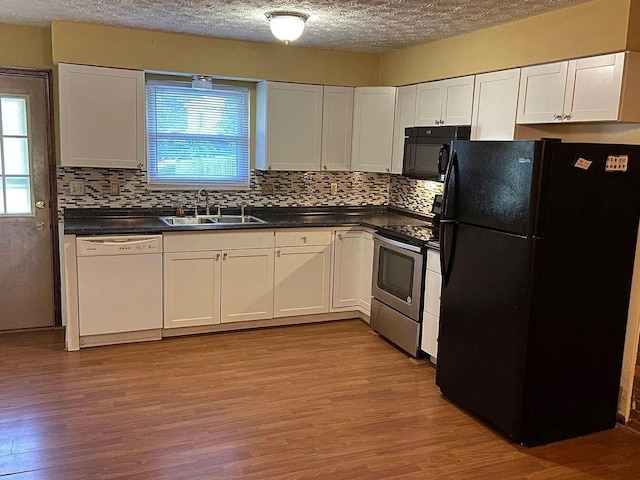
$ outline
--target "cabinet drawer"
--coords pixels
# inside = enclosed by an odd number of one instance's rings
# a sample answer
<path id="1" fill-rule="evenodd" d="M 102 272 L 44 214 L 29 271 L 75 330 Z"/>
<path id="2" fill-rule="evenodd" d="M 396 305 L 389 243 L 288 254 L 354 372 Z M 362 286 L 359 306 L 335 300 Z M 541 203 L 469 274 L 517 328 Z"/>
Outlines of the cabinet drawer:
<path id="1" fill-rule="evenodd" d="M 435 250 L 427 250 L 427 269 L 441 274 L 440 257 L 439 251 Z"/>
<path id="2" fill-rule="evenodd" d="M 306 230 L 296 230 L 276 231 L 275 242 L 275 247 L 296 246 L 319 245 L 331 245 L 331 230 Z"/>
<path id="3" fill-rule="evenodd" d="M 179 252 L 217 250 L 229 250 L 251 248 L 269 248 L 274 246 L 274 230 L 264 230 L 266 231 L 224 232 L 204 232 L 200 231 L 196 232 L 170 232 L 164 234 L 164 252 Z"/>

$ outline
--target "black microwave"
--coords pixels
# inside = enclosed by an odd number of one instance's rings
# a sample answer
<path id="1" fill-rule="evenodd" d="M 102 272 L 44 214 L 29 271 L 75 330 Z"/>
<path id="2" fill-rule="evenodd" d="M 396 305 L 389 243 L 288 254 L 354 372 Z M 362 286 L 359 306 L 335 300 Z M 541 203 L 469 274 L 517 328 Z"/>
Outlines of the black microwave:
<path id="1" fill-rule="evenodd" d="M 444 126 L 440 127 L 410 127 L 405 129 L 405 142 L 402 175 L 407 177 L 426 180 L 443 181 L 451 153 L 451 141 L 460 139 L 467 141 L 470 137 L 471 126 Z"/>

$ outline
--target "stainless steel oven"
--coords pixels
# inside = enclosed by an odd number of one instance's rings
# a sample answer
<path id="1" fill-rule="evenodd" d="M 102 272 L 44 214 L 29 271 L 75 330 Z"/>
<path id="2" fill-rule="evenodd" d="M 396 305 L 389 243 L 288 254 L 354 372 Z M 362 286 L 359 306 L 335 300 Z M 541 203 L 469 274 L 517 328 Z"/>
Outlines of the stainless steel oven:
<path id="1" fill-rule="evenodd" d="M 421 321 L 424 266 L 424 249 L 420 247 L 383 236 L 379 234 L 374 234 L 374 263 L 373 267 L 371 327 L 376 331 L 412 355 L 417 357 L 419 350 L 420 326 Z"/>

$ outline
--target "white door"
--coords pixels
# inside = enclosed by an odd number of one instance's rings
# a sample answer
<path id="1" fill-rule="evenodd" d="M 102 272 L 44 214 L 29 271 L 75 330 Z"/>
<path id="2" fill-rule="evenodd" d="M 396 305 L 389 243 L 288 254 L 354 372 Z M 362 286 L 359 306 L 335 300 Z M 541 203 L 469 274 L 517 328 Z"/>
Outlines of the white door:
<path id="1" fill-rule="evenodd" d="M 324 313 L 328 312 L 330 293 L 330 246 L 289 247 L 276 247 L 274 298 L 274 317 L 280 317 Z"/>
<path id="2" fill-rule="evenodd" d="M 397 88 L 394 124 L 393 150 L 391 174 L 401 174 L 404 154 L 405 136 L 405 128 L 415 126 L 416 85 L 401 87 Z"/>
<path id="3" fill-rule="evenodd" d="M 357 171 L 390 173 L 391 168 L 395 102 L 395 87 L 355 87 L 352 154 L 352 170 Z"/>
<path id="4" fill-rule="evenodd" d="M 415 124 L 418 126 L 435 126 L 439 125 L 442 118 L 443 97 L 444 93 L 442 81 L 421 83 L 416 86 Z"/>
<path id="5" fill-rule="evenodd" d="M 522 68 L 519 92 L 517 122 L 521 124 L 562 122 L 563 109 L 567 77 L 568 61 Z"/>
<path id="6" fill-rule="evenodd" d="M 564 121 L 574 122 L 579 121 L 594 121 L 617 120 L 619 110 L 625 53 L 605 55 L 568 61 L 568 66 L 566 94 L 564 101 Z"/>
<path id="7" fill-rule="evenodd" d="M 322 169 L 332 171 L 349 171 L 351 166 L 352 133 L 353 117 L 354 87 L 325 86 L 323 100 L 322 156 Z"/>
<path id="8" fill-rule="evenodd" d="M 520 77 L 520 68 L 476 75 L 473 102 L 473 108 L 471 140 L 514 140 Z"/>
<path id="9" fill-rule="evenodd" d="M 362 232 L 339 231 L 335 233 L 334 242 L 333 294 L 332 303 L 332 308 L 355 308 L 359 307 L 360 292 L 360 283 L 361 255 L 360 253 Z"/>
<path id="10" fill-rule="evenodd" d="M 258 99 L 259 103 L 266 100 L 266 111 L 260 113 L 257 123 L 257 139 L 256 168 L 272 170 L 320 171 L 322 135 L 323 86 L 288 83 L 266 82 L 266 92 L 263 92 L 265 85 L 260 83 L 258 93 L 267 97 Z M 260 145 L 262 141 L 266 146 L 266 150 Z"/>
<path id="11" fill-rule="evenodd" d="M 205 251 L 197 252 L 164 253 L 164 328 L 186 327 L 216 324 L 220 323 L 220 277 L 221 251 Z"/>
<path id="12" fill-rule="evenodd" d="M 363 232 L 361 238 L 361 247 L 360 251 L 361 255 L 360 284 L 360 291 L 359 295 L 360 299 L 360 308 L 365 314 L 370 315 L 371 307 L 371 295 L 373 271 L 374 251 L 374 244 L 372 234 L 369 232 Z"/>
<path id="13" fill-rule="evenodd" d="M 441 125 L 471 125 L 474 85 L 474 75 L 450 79 L 442 81 L 443 95 L 441 121 Z"/>
<path id="14" fill-rule="evenodd" d="M 49 73 L 32 71 L 16 73 L 0 73 L 0 275 L 0 330 L 53 326 L 56 320 L 56 294 L 53 252 L 57 251 L 55 199 L 50 198 L 50 147 L 48 139 L 50 134 Z"/>
<path id="15" fill-rule="evenodd" d="M 274 248 L 256 249 L 229 250 L 222 253 L 221 290 L 221 322 L 226 323 L 273 318 Z"/>

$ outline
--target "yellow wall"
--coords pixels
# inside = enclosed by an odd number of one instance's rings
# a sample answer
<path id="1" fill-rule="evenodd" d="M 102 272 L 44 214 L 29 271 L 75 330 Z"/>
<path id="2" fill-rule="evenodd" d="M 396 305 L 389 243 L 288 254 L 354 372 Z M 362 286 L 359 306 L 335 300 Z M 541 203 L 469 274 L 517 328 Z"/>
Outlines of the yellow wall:
<path id="1" fill-rule="evenodd" d="M 181 72 L 250 79 L 260 79 L 353 86 L 354 85 L 378 85 L 380 56 L 374 55 L 332 51 L 274 44 L 245 42 L 143 30 L 54 21 L 52 27 L 53 61 L 141 69 L 168 72 Z"/>
<path id="2" fill-rule="evenodd" d="M 591 2 L 455 37 L 418 46 L 383 56 L 381 60 L 381 85 L 403 85 L 540 63 L 557 60 L 623 50 L 627 49 L 627 30 L 631 0 L 598 0 Z"/>
<path id="3" fill-rule="evenodd" d="M 51 32 L 49 28 L 24 26 L 18 25 L 0 24 L 0 65 L 11 67 L 27 67 L 47 69 L 52 69 L 53 65 L 51 47 Z"/>

